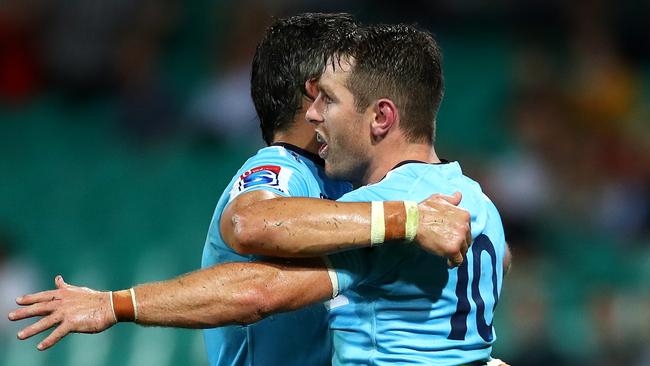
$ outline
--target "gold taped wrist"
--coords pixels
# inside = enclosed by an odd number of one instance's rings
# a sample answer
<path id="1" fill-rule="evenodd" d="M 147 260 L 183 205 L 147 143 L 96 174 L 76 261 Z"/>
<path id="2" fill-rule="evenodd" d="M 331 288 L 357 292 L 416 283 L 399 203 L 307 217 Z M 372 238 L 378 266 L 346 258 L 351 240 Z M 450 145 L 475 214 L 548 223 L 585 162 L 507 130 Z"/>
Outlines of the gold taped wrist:
<path id="1" fill-rule="evenodd" d="M 419 213 L 417 203 L 413 201 L 388 201 L 384 202 L 376 201 L 371 202 L 371 247 L 392 240 L 404 240 L 411 241 L 415 238 L 419 221 Z"/>
<path id="2" fill-rule="evenodd" d="M 131 289 L 111 292 L 111 302 L 114 316 L 117 322 L 134 322 L 138 320 L 137 305 L 134 289 L 130 288 Z"/>

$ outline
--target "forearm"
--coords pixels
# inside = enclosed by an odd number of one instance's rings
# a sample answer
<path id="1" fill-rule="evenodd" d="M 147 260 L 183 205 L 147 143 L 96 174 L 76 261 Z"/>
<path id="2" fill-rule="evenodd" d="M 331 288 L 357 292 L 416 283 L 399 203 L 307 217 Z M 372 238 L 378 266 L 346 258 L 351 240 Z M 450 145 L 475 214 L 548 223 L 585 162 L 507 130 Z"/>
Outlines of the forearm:
<path id="1" fill-rule="evenodd" d="M 148 325 L 199 328 L 213 327 L 236 323 L 252 323 L 271 313 L 293 310 L 306 305 L 332 296 L 332 285 L 322 259 L 311 259 L 297 263 L 229 263 L 194 272 L 168 281 L 140 285 L 136 289 L 109 293 L 71 285 L 64 282 L 62 275 L 55 278 L 56 289 L 20 296 L 16 301 L 21 307 L 11 312 L 8 316 L 12 321 L 35 317 L 43 318 L 21 330 L 17 335 L 19 339 L 25 339 L 54 327 L 53 331 L 37 346 L 41 351 L 54 345 L 71 332 L 86 333 L 99 333 L 109 328 L 117 321 L 133 321 L 136 317 L 139 324 Z"/>
<path id="2" fill-rule="evenodd" d="M 206 328 L 232 324 L 249 324 L 260 320 L 271 313 L 293 310 L 311 303 L 326 299 L 331 296 L 331 285 L 325 268 L 313 262 L 289 267 L 285 265 L 266 263 L 230 263 L 216 266 L 187 274 L 171 280 L 137 286 L 135 292 L 138 309 L 138 324 L 149 325 L 194 328 Z"/>
<path id="3" fill-rule="evenodd" d="M 371 242 L 371 202 L 341 202 L 309 198 L 277 198 L 258 202 L 242 209 L 232 215 L 229 228 L 222 228 L 222 232 L 231 230 L 239 248 L 247 254 L 288 257 L 311 257 L 370 246 Z"/>
<path id="4" fill-rule="evenodd" d="M 240 195 L 225 209 L 220 221 L 221 234 L 224 241 L 240 254 L 254 254 L 274 257 L 314 257 L 346 250 L 367 247 L 375 244 L 415 240 L 420 247 L 434 254 L 446 257 L 450 260 L 450 265 L 459 265 L 467 248 L 472 243 L 469 212 L 457 207 L 463 197 L 457 192 L 453 196 L 433 195 L 418 204 L 410 201 L 360 202 L 341 202 L 309 198 L 286 198 L 273 196 L 261 190 Z"/>

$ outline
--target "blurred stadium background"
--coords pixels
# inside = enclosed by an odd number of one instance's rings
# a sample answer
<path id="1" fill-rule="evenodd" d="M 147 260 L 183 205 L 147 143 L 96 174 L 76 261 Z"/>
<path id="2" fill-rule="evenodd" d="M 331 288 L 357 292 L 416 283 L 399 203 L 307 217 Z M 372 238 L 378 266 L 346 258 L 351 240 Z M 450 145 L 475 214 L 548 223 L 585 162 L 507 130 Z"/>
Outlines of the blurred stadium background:
<path id="1" fill-rule="evenodd" d="M 467 175 L 478 179 L 501 210 L 514 255 L 513 269 L 504 286 L 496 321 L 498 336 L 495 353 L 515 365 L 650 365 L 650 34 L 648 30 L 650 7 L 648 1 L 411 1 L 303 1 L 58 0 L 0 0 L 0 312 L 5 319 L 17 294 L 52 287 L 53 277 L 60 272 L 71 283 L 97 288 L 124 288 L 139 282 L 163 279 L 197 268 L 212 210 L 223 188 L 244 159 L 262 145 L 249 95 L 249 64 L 256 43 L 272 16 L 307 11 L 349 11 L 365 22 L 416 22 L 436 33 L 444 51 L 447 88 L 438 123 L 437 149 L 443 157 L 461 162 Z M 71 335 L 49 352 L 37 352 L 35 340 L 17 342 L 14 332 L 26 323 L 0 322 L 0 365 L 201 365 L 206 363 L 200 331 L 149 328 L 121 324 L 98 336 Z"/>

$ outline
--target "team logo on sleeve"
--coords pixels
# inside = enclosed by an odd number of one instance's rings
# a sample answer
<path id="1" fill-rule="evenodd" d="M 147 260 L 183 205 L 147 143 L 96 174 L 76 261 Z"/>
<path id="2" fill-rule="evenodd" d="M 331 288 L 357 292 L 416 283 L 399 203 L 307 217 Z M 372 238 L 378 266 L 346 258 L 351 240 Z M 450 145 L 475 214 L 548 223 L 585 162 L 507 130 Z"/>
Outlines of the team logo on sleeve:
<path id="1" fill-rule="evenodd" d="M 260 187 L 262 186 L 276 189 L 284 193 L 288 194 L 288 182 L 293 172 L 289 168 L 272 165 L 264 165 L 249 170 L 243 173 L 234 184 L 230 193 L 231 199 L 237 196 L 237 195 L 254 187 Z"/>

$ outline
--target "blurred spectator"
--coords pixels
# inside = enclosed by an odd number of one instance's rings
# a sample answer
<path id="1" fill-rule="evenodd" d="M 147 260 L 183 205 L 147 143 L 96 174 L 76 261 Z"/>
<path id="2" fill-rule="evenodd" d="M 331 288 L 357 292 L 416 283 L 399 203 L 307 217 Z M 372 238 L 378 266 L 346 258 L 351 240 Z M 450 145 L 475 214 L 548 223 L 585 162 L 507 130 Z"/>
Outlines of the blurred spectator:
<path id="1" fill-rule="evenodd" d="M 605 230 L 628 242 L 641 237 L 648 229 L 644 227 L 648 221 L 649 210 L 647 197 L 650 193 L 643 176 L 642 151 L 634 147 L 633 141 L 628 141 L 625 135 L 641 96 L 641 75 L 631 62 L 625 59 L 613 28 L 615 12 L 612 8 L 612 4 L 601 0 L 590 2 L 586 7 L 581 1 L 569 7 L 572 30 L 569 40 L 572 72 L 568 75 L 566 86 L 575 109 L 573 116 L 575 125 L 586 132 L 581 134 L 584 138 L 575 147 L 582 147 L 578 152 L 585 160 L 581 166 L 591 168 L 590 172 L 580 170 L 591 180 L 588 184 L 595 188 L 591 201 L 594 207 L 588 215 L 592 224 Z"/>
<path id="2" fill-rule="evenodd" d="M 122 127 L 135 141 L 146 142 L 170 135 L 178 129 L 179 107 L 174 94 L 164 79 L 160 66 L 166 40 L 178 24 L 178 5 L 175 0 L 158 1 L 142 0 L 133 6 L 130 25 L 124 29 L 118 41 L 114 58 L 115 62 L 113 66 L 115 71 Z"/>
<path id="3" fill-rule="evenodd" d="M 127 21 L 139 1 L 123 0 L 96 0 L 92 1 L 80 0 L 57 0 L 49 3 L 48 18 L 43 27 L 43 55 L 46 71 L 53 86 L 57 86 L 62 91 L 75 98 L 84 98 L 91 95 L 104 94 L 112 90 L 114 74 L 111 68 L 112 53 L 116 48 L 120 31 L 124 26 L 129 24 Z"/>
<path id="4" fill-rule="evenodd" d="M 543 85 L 537 80 L 517 93 L 510 107 L 510 132 L 513 137 L 511 148 L 493 160 L 486 174 L 487 183 L 486 188 L 499 206 L 509 242 L 519 249 L 536 250 L 540 244 L 535 239 L 540 219 L 551 212 L 558 199 L 559 183 L 554 173 L 555 165 L 564 160 L 563 152 L 557 143 L 556 126 L 564 126 L 566 118 L 561 98 L 549 85 Z M 536 70 L 530 69 L 525 74 L 529 75 L 534 74 Z"/>
<path id="5" fill-rule="evenodd" d="M 42 15 L 42 1 L 33 1 L 27 2 L 19 0 L 8 0 L 0 2 L 0 99 L 13 104 L 20 104 L 37 92 L 41 85 L 40 76 L 40 67 L 37 52 L 37 33 L 38 23 Z"/>
<path id="6" fill-rule="evenodd" d="M 643 358 L 644 354 L 643 349 L 647 348 L 650 332 L 650 308 L 647 307 L 649 299 L 638 294 L 634 296 L 626 296 L 615 290 L 600 289 L 589 301 L 587 305 L 592 327 L 596 341 L 594 354 L 590 364 L 598 366 L 632 365 Z"/>
<path id="7" fill-rule="evenodd" d="M 540 366 L 552 365 L 557 366 L 570 365 L 558 351 L 550 329 L 553 323 L 549 301 L 549 290 L 548 286 L 541 277 L 544 272 L 544 263 L 537 256 L 518 255 L 512 272 L 505 280 L 508 284 L 507 288 L 509 292 L 503 294 L 506 302 L 504 308 L 508 310 L 508 316 L 515 319 L 510 330 L 513 334 L 513 355 L 506 359 L 513 365 Z"/>
<path id="8" fill-rule="evenodd" d="M 228 32 L 227 37 L 215 54 L 214 66 L 218 67 L 205 84 L 197 93 L 189 107 L 189 117 L 198 130 L 206 133 L 220 140 L 225 141 L 233 139 L 246 140 L 250 143 L 261 144 L 259 136 L 259 123 L 250 94 L 250 82 L 251 62 L 258 41 L 271 20 L 269 12 L 278 10 L 271 10 L 261 2 L 245 1 L 239 3 L 234 12 Z"/>

